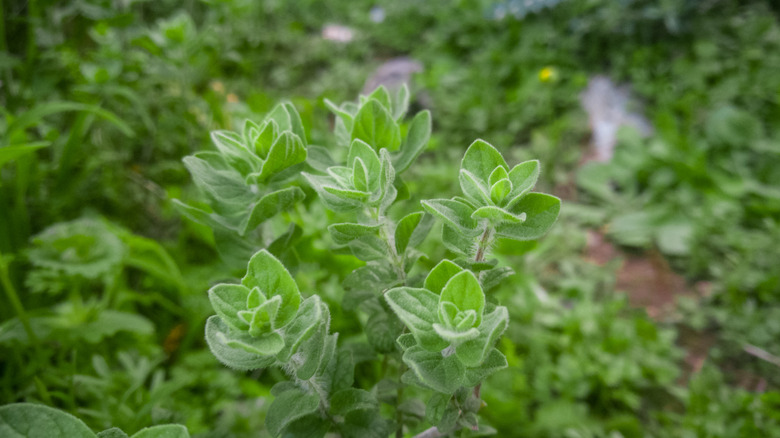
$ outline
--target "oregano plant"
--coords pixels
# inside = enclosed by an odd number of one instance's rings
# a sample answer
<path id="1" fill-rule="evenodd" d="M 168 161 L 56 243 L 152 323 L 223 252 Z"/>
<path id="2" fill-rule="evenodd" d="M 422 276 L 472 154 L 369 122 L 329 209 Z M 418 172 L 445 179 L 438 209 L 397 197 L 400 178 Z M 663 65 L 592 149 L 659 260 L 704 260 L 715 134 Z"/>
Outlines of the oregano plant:
<path id="1" fill-rule="evenodd" d="M 290 379 L 276 384 L 265 424 L 272 436 L 323 436 L 329 432 L 345 437 L 400 437 L 417 430 L 420 436 L 487 434 L 491 429 L 479 423 L 478 411 L 483 407 L 480 390 L 483 379 L 507 366 L 506 358 L 495 346 L 510 321 L 507 309 L 485 294 L 513 272 L 489 256 L 498 239 L 526 241 L 541 238 L 557 220 L 561 202 L 554 196 L 533 192 L 541 168 L 536 160 L 509 166 L 496 148 L 479 139 L 465 152 L 458 177 L 463 194 L 449 199 L 423 200 L 418 210 L 408 210 L 409 192 L 401 176 L 424 150 L 431 133 L 431 114 L 424 110 L 405 122 L 410 94 L 404 86 L 394 95 L 381 87 L 357 102 L 325 103 L 335 115 L 333 147 L 310 145 L 306 171 L 301 173 L 325 207 L 342 220 L 327 227 L 336 251 L 347 250 L 364 264 L 345 277 L 342 311 L 358 312 L 367 346 L 356 350 L 355 344 L 339 345 L 338 334 L 329 333 L 330 312 L 324 301 L 311 291 L 301 291 L 281 262 L 265 249 L 253 255 L 240 284 L 219 284 L 208 292 L 216 314 L 207 322 L 206 337 L 214 354 L 226 365 L 242 370 L 279 366 Z M 431 260 L 421 247 L 437 219 L 442 223 L 441 243 L 456 256 L 439 262 L 425 275 L 412 274 L 420 259 Z M 360 362 L 375 361 L 382 369 L 374 382 L 355 378 L 356 351 L 360 351 Z"/>
<path id="2" fill-rule="evenodd" d="M 490 256 L 494 244 L 501 239 L 523 241 L 539 239 L 555 224 L 561 204 L 554 196 L 533 192 L 541 167 L 536 160 L 509 166 L 499 151 L 483 140 L 476 140 L 466 151 L 457 176 L 463 194 L 449 199 L 429 199 L 412 208 L 403 175 L 425 149 L 431 133 L 431 113 L 423 110 L 407 120 L 409 93 L 405 86 L 394 94 L 381 87 L 357 102 L 325 103 L 335 115 L 333 145 L 308 145 L 302 120 L 291 103 L 278 104 L 259 124 L 247 120 L 241 132 L 217 131 L 211 134 L 216 151 L 200 152 L 183 160 L 207 202 L 191 204 L 174 201 L 186 216 L 213 229 L 217 249 L 232 268 L 242 259 L 247 268 L 241 280 L 213 285 L 207 293 L 215 314 L 206 321 L 205 338 L 214 356 L 224 364 L 241 372 L 276 367 L 287 377 L 273 386 L 265 426 L 272 437 L 323 437 L 328 433 L 344 437 L 425 437 L 486 435 L 493 430 L 479 421 L 482 381 L 507 366 L 507 359 L 496 345 L 509 323 L 509 312 L 489 292 L 513 271 Z M 311 187 L 321 203 L 341 221 L 328 225 L 334 253 L 347 251 L 364 263 L 343 279 L 344 297 L 341 312 L 355 312 L 364 334 L 340 343 L 339 333 L 331 333 L 331 310 L 315 290 L 301 290 L 283 260 L 293 261 L 301 224 L 291 223 L 283 236 L 271 236 L 264 223 L 304 199 L 303 182 Z M 0 408 L 0 430 L 64 430 L 71 436 L 95 436 L 78 418 L 38 405 L 17 404 Z M 440 243 L 453 254 L 452 259 L 432 260 L 422 246 L 437 221 L 441 223 Z M 160 425 L 140 432 L 132 437 L 186 436 L 186 429 Z M 97 436 L 128 436 L 116 428 Z M 356 374 L 368 367 L 377 370 L 366 376 Z"/>

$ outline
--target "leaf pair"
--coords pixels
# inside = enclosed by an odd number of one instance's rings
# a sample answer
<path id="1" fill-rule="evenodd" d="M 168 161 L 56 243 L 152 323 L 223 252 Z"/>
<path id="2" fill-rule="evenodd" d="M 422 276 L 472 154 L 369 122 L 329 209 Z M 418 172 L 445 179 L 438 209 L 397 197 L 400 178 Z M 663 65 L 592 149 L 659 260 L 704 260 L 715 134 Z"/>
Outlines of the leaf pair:
<path id="1" fill-rule="evenodd" d="M 531 192 L 539 177 L 539 163 L 535 160 L 521 163 L 510 169 L 503 157 L 493 146 L 482 140 L 476 140 L 467 150 L 462 161 L 459 177 L 460 185 L 464 196 L 451 199 L 435 199 L 422 201 L 423 208 L 444 222 L 443 239 L 448 248 L 460 254 L 466 254 L 473 248 L 478 236 L 494 232 L 497 237 L 521 241 L 539 239 L 553 226 L 560 210 L 560 200 L 554 196 Z"/>
<path id="2" fill-rule="evenodd" d="M 433 269 L 425 280 L 424 288 L 398 287 L 385 292 L 385 298 L 389 305 L 411 332 L 400 337 L 397 341 L 404 351 L 403 359 L 424 385 L 441 392 L 451 393 L 459 387 L 473 384 L 476 375 L 481 373 L 485 362 L 493 355 L 490 367 L 496 368 L 501 359 L 495 354 L 502 355 L 492 347 L 508 325 L 508 313 L 506 308 L 499 306 L 489 313 L 485 313 L 485 297 L 478 280 L 472 273 L 445 259 Z"/>
<path id="3" fill-rule="evenodd" d="M 247 272 L 240 284 L 218 284 L 209 291 L 209 299 L 217 314 L 208 319 L 206 330 L 206 339 L 214 354 L 226 365 L 240 369 L 252 369 L 265 367 L 278 363 L 287 363 L 302 344 L 320 332 L 325 333 L 329 319 L 327 307 L 314 295 L 303 302 L 295 281 L 281 263 L 266 250 L 261 250 L 253 256 L 249 262 Z"/>

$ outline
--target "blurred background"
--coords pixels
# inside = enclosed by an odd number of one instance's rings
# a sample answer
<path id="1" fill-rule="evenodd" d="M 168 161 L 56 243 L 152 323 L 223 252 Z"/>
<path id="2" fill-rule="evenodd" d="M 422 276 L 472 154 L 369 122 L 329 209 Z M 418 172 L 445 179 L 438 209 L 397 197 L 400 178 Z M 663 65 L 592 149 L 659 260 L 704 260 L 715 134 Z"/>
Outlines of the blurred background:
<path id="1" fill-rule="evenodd" d="M 311 144 L 329 145 L 332 118 L 323 102 L 352 100 L 381 84 L 394 89 L 406 82 L 412 91 L 414 110 L 431 109 L 434 128 L 430 146 L 410 172 L 411 209 L 419 199 L 455 195 L 459 158 L 476 137 L 494 144 L 511 163 L 540 158 L 543 167 L 540 188 L 565 200 L 558 225 L 542 241 L 496 248 L 497 254 L 518 272 L 496 292 L 511 314 L 511 325 L 500 346 L 511 366 L 483 385 L 484 418 L 505 437 L 780 437 L 780 35 L 780 2 L 769 0 L 502 0 L 447 1 L 279 0 L 2 0 L 0 12 L 0 266 L 0 402 L 37 401 L 74 413 L 98 431 L 115 425 L 130 433 L 144 426 L 168 422 L 185 423 L 194 437 L 261 436 L 271 384 L 283 377 L 278 371 L 249 375 L 229 371 L 217 363 L 203 343 L 203 324 L 212 312 L 204 291 L 231 272 L 217 257 L 209 229 L 181 218 L 170 199 L 199 199 L 181 157 L 210 147 L 209 130 L 239 128 L 245 118 L 258 120 L 280 99 L 290 100 L 301 113 Z M 354 334 L 360 327 L 356 317 L 338 309 L 344 276 L 358 265 L 351 256 L 331 256 L 326 212 L 312 196 L 282 220 L 308 224 L 297 248 L 306 266 L 296 275 L 303 291 L 318 291 L 331 305 L 335 331 Z"/>

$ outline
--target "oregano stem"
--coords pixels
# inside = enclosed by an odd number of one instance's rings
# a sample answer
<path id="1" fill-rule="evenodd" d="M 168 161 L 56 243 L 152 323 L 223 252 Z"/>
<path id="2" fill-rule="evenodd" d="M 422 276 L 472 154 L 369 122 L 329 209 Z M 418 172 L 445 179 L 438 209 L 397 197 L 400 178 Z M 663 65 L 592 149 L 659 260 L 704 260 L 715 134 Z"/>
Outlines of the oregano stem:
<path id="1" fill-rule="evenodd" d="M 485 230 L 480 239 L 478 248 L 476 253 L 475 260 L 477 262 L 483 262 L 492 241 L 492 237 L 493 229 L 488 225 Z"/>

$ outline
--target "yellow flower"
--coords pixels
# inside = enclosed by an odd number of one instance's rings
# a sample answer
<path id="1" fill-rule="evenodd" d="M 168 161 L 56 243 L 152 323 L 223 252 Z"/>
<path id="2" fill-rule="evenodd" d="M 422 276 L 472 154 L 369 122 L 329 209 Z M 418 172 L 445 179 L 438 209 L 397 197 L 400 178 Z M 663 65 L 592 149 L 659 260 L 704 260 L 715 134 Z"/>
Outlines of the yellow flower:
<path id="1" fill-rule="evenodd" d="M 539 76 L 540 81 L 545 82 L 549 82 L 555 79 L 557 75 L 557 74 L 556 70 L 551 67 L 545 67 L 539 71 L 538 78 Z"/>

